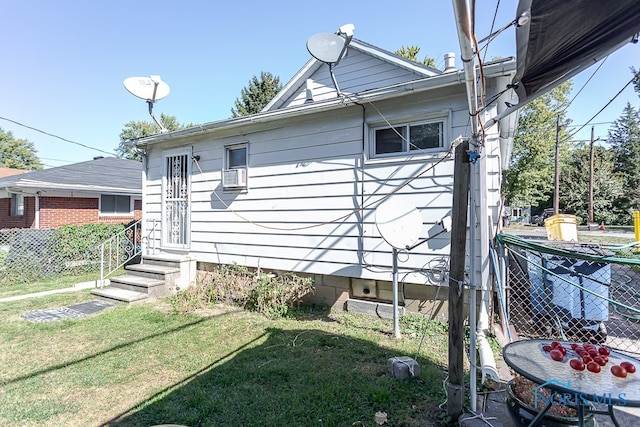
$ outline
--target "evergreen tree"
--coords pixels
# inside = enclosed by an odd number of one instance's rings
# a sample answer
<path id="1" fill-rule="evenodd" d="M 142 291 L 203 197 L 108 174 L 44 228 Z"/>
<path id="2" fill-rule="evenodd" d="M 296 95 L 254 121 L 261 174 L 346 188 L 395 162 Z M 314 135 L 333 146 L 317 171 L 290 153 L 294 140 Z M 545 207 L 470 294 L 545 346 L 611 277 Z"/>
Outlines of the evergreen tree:
<path id="1" fill-rule="evenodd" d="M 594 192 L 593 202 L 595 223 L 603 221 L 607 224 L 619 224 L 627 221 L 626 214 L 623 218 L 614 210 L 615 201 L 625 193 L 623 176 L 619 173 L 614 172 L 615 152 L 602 147 L 594 146 Z M 561 177 L 561 185 L 560 202 L 567 211 L 573 213 L 584 222 L 588 220 L 590 160 L 590 144 L 584 143 L 572 149 L 562 170 Z"/>
<path id="2" fill-rule="evenodd" d="M 275 77 L 271 73 L 262 71 L 259 78 L 254 75 L 249 83 L 249 85 L 241 90 L 241 97 L 236 99 L 234 103 L 235 107 L 231 110 L 233 118 L 250 115 L 260 112 L 276 95 L 282 88 L 279 77 Z"/>
<path id="3" fill-rule="evenodd" d="M 421 48 L 413 45 L 405 48 L 404 44 L 401 48 L 395 51 L 395 54 L 411 61 L 421 63 L 427 66 L 435 68 L 436 66 L 436 62 L 434 58 L 427 56 L 421 61 L 418 59 L 418 55 Z"/>
<path id="4" fill-rule="evenodd" d="M 10 131 L 5 131 L 0 127 L 0 167 L 30 170 L 40 170 L 44 167 L 36 154 L 36 150 L 33 143 L 25 139 L 16 139 Z"/>
<path id="5" fill-rule="evenodd" d="M 560 123 L 566 123 L 564 111 L 568 103 L 568 95 L 571 89 L 571 81 L 566 81 L 549 92 L 528 103 L 521 109 L 520 113 L 517 133 L 515 137 L 510 167 L 505 172 L 502 186 L 507 205 L 516 206 L 551 207 L 554 187 L 555 151 L 557 122 L 560 115 Z M 560 141 L 567 141 L 565 127 L 560 127 Z M 566 144 L 562 143 L 561 148 L 561 160 L 567 150 Z"/>
<path id="6" fill-rule="evenodd" d="M 147 121 L 130 121 L 124 125 L 124 127 L 119 136 L 120 140 L 119 146 L 115 149 L 118 157 L 133 160 L 142 161 L 142 154 L 135 146 L 136 141 L 141 138 L 154 135 L 160 133 L 160 128 L 155 122 Z M 181 129 L 186 126 L 181 124 L 177 120 L 175 116 L 169 116 L 162 113 L 160 117 L 160 121 L 167 130 L 171 131 Z"/>
<path id="7" fill-rule="evenodd" d="M 640 113 L 632 105 L 628 103 L 619 119 L 615 121 L 608 133 L 608 142 L 616 153 L 614 171 L 623 174 L 625 192 L 618 200 L 616 204 L 616 209 L 630 221 L 634 210 L 640 210 Z"/>

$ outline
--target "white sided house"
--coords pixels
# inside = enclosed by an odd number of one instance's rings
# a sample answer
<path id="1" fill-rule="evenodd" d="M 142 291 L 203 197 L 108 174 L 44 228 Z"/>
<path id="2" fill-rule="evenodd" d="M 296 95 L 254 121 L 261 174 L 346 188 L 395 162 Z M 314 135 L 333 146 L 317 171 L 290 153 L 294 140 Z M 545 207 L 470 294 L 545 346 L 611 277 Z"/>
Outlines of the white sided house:
<path id="1" fill-rule="evenodd" d="M 143 190 L 143 212 L 149 253 L 186 256 L 197 261 L 197 268 L 204 270 L 215 264 L 237 264 L 269 271 L 294 273 L 314 277 L 316 289 L 309 301 L 348 308 L 363 304 L 380 311 L 392 303 L 392 248 L 381 236 L 375 224 L 376 207 L 386 199 L 416 207 L 422 218 L 421 240 L 428 239 L 410 251 L 401 251 L 398 260 L 400 290 L 399 301 L 405 310 L 443 315 L 436 300 L 446 299 L 447 274 L 450 251 L 450 234 L 439 222 L 451 214 L 454 164 L 453 142 L 472 135 L 463 71 L 455 68 L 451 57 L 444 72 L 409 61 L 354 38 L 334 72 L 341 93 L 336 91 L 326 64 L 312 58 L 259 114 L 218 121 L 145 138 L 137 145 L 145 151 Z M 478 227 L 475 236 L 476 278 L 488 284 L 488 248 L 499 219 L 501 165 L 506 164 L 515 124 L 500 123 L 486 130 L 479 159 L 472 169 L 475 206 L 471 222 Z M 511 81 L 516 65 L 512 58 L 483 65 L 484 99 L 491 99 Z M 510 97 L 506 92 L 482 111 L 484 122 L 498 112 Z"/>

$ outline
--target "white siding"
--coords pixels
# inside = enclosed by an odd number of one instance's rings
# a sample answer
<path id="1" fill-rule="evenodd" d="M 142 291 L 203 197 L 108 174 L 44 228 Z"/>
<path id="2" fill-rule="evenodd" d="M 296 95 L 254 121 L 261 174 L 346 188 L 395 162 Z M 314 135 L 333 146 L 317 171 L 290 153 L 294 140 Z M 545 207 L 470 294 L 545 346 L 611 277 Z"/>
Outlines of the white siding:
<path id="1" fill-rule="evenodd" d="M 410 81 L 423 77 L 406 69 L 400 68 L 393 64 L 371 56 L 354 49 L 349 49 L 347 54 L 333 70 L 341 92 L 345 94 L 351 94 Z M 318 101 L 336 97 L 336 91 L 330 75 L 328 65 L 324 64 L 309 78 L 314 81 L 314 101 Z M 283 107 L 295 106 L 304 104 L 306 99 L 305 86 L 301 86 L 296 93 L 283 103 Z"/>
<path id="2" fill-rule="evenodd" d="M 422 117 L 445 116 L 448 124 L 448 141 L 471 133 L 463 83 L 454 88 L 442 88 L 360 106 L 351 104 L 333 110 L 273 121 L 269 124 L 248 124 L 240 130 L 212 132 L 171 142 L 172 146 L 155 143 L 148 148 L 147 180 L 144 191 L 145 219 L 161 219 L 162 153 L 179 145 L 192 147 L 193 156 L 201 156 L 192 166 L 190 205 L 191 213 L 191 244 L 188 253 L 203 262 L 237 264 L 270 269 L 391 281 L 391 248 L 380 236 L 375 225 L 375 207 L 388 195 L 417 207 L 423 219 L 422 239 L 436 235 L 442 228 L 436 222 L 451 214 L 453 183 L 453 156 L 448 154 L 448 144 L 442 151 L 381 160 L 368 158 L 368 128 L 387 121 L 418 120 Z M 399 264 L 402 281 L 410 283 L 432 283 L 429 270 L 434 263 L 449 256 L 450 233 L 443 233 L 407 253 L 401 254 Z M 226 191 L 220 186 L 225 144 L 248 143 L 248 188 L 242 191 Z M 499 194 L 499 162 L 496 129 L 488 132 L 482 160 L 487 194 L 477 195 L 476 200 L 485 199 L 488 212 L 495 225 Z M 357 60 L 367 64 L 371 59 L 359 53 L 345 58 L 341 64 L 344 88 L 361 88 L 374 81 L 367 76 L 385 75 L 387 63 L 374 59 L 371 66 L 380 73 L 358 74 Z M 475 254 L 478 260 L 486 260 L 484 244 L 478 231 Z M 408 78 L 403 69 L 396 69 L 394 79 Z M 354 77 L 348 80 L 346 70 L 353 66 Z M 477 273 L 483 275 L 487 265 L 477 267 Z"/>

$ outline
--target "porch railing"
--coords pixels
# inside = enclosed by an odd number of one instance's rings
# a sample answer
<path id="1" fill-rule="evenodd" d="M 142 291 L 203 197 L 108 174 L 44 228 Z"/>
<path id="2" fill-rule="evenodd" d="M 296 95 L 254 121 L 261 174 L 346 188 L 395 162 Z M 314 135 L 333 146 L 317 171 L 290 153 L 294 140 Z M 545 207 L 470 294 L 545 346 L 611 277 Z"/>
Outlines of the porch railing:
<path id="1" fill-rule="evenodd" d="M 141 241 L 142 234 L 141 225 L 141 221 L 136 221 L 117 234 L 103 242 L 100 246 L 100 277 L 99 286 L 103 288 L 106 278 L 138 256 L 142 254 Z"/>
<path id="2" fill-rule="evenodd" d="M 148 254 L 155 254 L 157 250 L 158 238 L 156 237 L 159 227 L 159 221 L 155 220 L 148 220 L 151 224 L 144 236 L 143 234 L 142 223 L 140 220 L 130 225 L 120 232 L 107 240 L 100 245 L 100 280 L 98 286 L 103 287 L 107 278 L 122 267 L 126 265 L 136 258 L 141 256 L 143 251 Z"/>

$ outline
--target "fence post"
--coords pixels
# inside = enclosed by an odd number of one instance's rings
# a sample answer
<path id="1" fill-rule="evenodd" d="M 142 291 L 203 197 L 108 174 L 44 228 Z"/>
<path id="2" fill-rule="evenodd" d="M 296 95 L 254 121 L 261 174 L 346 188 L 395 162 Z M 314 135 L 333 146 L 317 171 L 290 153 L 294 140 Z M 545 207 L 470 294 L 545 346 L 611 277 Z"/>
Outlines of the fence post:
<path id="1" fill-rule="evenodd" d="M 101 289 L 104 285 L 104 245 L 103 243 L 100 247 L 101 256 L 100 267 L 100 287 Z"/>
<path id="2" fill-rule="evenodd" d="M 637 211 L 634 211 L 634 224 L 635 240 L 636 242 L 640 241 L 640 211 L 635 210 Z"/>

